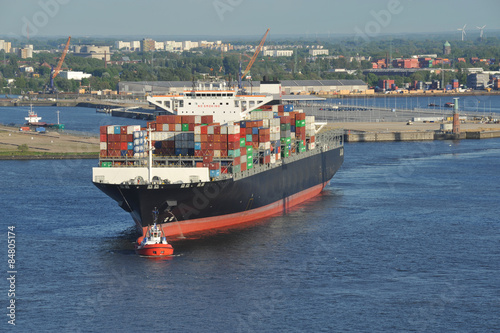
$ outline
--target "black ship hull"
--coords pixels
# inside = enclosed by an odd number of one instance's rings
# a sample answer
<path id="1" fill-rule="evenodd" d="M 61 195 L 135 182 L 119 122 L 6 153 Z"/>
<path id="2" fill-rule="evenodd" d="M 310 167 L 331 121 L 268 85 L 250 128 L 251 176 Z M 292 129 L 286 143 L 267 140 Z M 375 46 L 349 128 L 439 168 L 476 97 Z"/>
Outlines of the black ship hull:
<path id="1" fill-rule="evenodd" d="M 166 237 L 170 240 L 174 240 L 178 237 L 197 237 L 208 232 L 238 225 L 279 213 L 285 213 L 290 208 L 320 193 L 343 163 L 343 145 L 333 149 L 322 151 L 319 147 L 317 152 L 301 157 L 284 159 L 278 166 L 269 166 L 256 170 L 254 174 L 248 173 L 243 177 L 237 177 L 202 183 L 166 184 L 109 184 L 93 182 L 97 187 L 116 201 L 125 210 L 130 212 L 137 225 L 142 231 L 153 222 L 153 211 L 158 210 L 158 221 L 163 227 Z"/>

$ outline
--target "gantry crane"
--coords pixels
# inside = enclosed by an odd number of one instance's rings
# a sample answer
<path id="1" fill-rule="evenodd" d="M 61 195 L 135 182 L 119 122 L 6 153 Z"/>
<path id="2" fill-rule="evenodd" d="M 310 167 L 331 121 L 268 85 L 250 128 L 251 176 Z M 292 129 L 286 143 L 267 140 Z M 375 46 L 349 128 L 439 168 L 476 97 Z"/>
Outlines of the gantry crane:
<path id="1" fill-rule="evenodd" d="M 269 28 L 268 28 L 262 39 L 260 43 L 257 47 L 254 54 L 251 59 L 244 72 L 242 74 L 241 71 L 241 60 L 240 63 L 240 73 L 238 83 L 239 83 L 239 87 L 241 90 L 242 86 L 241 81 L 246 75 L 250 70 L 256 59 L 261 50 L 264 43 L 270 30 Z"/>
<path id="2" fill-rule="evenodd" d="M 71 36 L 69 36 L 61 57 L 55 69 L 54 70 L 54 66 L 52 66 L 50 77 L 49 89 L 47 89 L 47 93 L 55 93 L 56 91 L 55 87 L 54 86 L 54 79 L 56 78 L 60 71 L 66 55 L 68 50 L 71 38 Z"/>

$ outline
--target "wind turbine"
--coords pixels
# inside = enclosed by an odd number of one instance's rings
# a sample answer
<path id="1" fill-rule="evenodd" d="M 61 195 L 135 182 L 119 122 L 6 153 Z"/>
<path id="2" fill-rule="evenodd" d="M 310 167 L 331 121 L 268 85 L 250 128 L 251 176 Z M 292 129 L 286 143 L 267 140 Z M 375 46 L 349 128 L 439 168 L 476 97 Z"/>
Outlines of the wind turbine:
<path id="1" fill-rule="evenodd" d="M 480 30 L 480 40 L 483 40 L 484 27 L 485 29 L 486 25 L 485 25 L 482 27 L 477 27 L 479 26 L 475 27 Z"/>
<path id="2" fill-rule="evenodd" d="M 466 40 L 465 39 L 466 33 L 465 29 L 467 24 L 466 23 L 463 27 L 463 28 L 456 29 L 459 31 L 462 31 L 462 41 Z"/>

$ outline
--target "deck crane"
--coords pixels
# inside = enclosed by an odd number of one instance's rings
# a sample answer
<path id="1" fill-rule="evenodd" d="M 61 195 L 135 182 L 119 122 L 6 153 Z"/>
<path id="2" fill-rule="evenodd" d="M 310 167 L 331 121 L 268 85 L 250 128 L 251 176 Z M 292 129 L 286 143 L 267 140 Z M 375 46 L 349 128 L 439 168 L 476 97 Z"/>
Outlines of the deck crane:
<path id="1" fill-rule="evenodd" d="M 241 82 L 242 80 L 250 70 L 256 59 L 261 50 L 264 43 L 270 30 L 270 28 L 268 28 L 262 39 L 260 43 L 257 47 L 254 54 L 251 59 L 244 72 L 242 74 L 241 71 L 241 60 L 240 63 L 240 70 L 238 84 L 241 90 L 242 86 Z"/>
<path id="2" fill-rule="evenodd" d="M 54 86 L 54 79 L 56 78 L 60 71 L 66 55 L 68 50 L 71 38 L 71 36 L 69 36 L 61 57 L 55 69 L 52 65 L 52 71 L 51 69 L 49 88 L 47 92 L 50 93 L 55 93 L 56 90 Z"/>

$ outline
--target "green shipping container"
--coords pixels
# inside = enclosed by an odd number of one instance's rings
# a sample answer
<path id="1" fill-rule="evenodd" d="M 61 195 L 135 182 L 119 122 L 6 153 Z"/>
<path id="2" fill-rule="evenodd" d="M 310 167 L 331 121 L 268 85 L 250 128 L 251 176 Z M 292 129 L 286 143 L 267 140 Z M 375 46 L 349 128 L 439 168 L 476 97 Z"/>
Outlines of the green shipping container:
<path id="1" fill-rule="evenodd" d="M 189 131 L 189 124 L 182 124 L 182 131 Z"/>
<path id="2" fill-rule="evenodd" d="M 299 148 L 305 147 L 305 144 L 303 140 L 299 140 Z"/>
<path id="3" fill-rule="evenodd" d="M 102 162 L 101 165 L 103 167 L 112 167 L 112 162 Z"/>
<path id="4" fill-rule="evenodd" d="M 232 169 L 232 173 L 237 173 L 241 172 L 241 166 L 239 165 L 235 165 L 237 166 L 233 166 Z"/>
<path id="5" fill-rule="evenodd" d="M 291 130 L 291 124 L 287 123 L 285 124 L 281 124 L 280 127 L 280 131 L 287 131 Z"/>
<path id="6" fill-rule="evenodd" d="M 240 138 L 240 147 L 245 147 L 246 145 L 246 143 L 245 138 Z"/>
<path id="7" fill-rule="evenodd" d="M 251 146 L 246 146 L 246 150 L 247 154 L 245 155 L 249 156 L 252 156 L 253 154 L 253 147 Z"/>
<path id="8" fill-rule="evenodd" d="M 240 149 L 236 149 L 234 150 L 228 150 L 228 156 L 231 157 L 239 157 L 240 155 Z"/>
<path id="9" fill-rule="evenodd" d="M 291 137 L 282 137 L 281 139 L 280 137 L 281 144 L 290 144 L 291 142 Z"/>
<path id="10" fill-rule="evenodd" d="M 253 156 L 251 155 L 247 155 L 247 162 L 252 163 L 253 163 Z"/>
<path id="11" fill-rule="evenodd" d="M 302 152 L 300 153 L 305 152 L 306 152 L 306 147 L 302 146 L 303 147 L 299 147 L 299 152 Z"/>
<path id="12" fill-rule="evenodd" d="M 247 165 L 247 170 L 254 168 L 253 167 L 253 162 L 248 162 Z"/>
<path id="13" fill-rule="evenodd" d="M 287 150 L 283 150 L 281 153 L 281 155 L 283 158 L 288 157 L 289 157 L 289 151 Z"/>
<path id="14" fill-rule="evenodd" d="M 296 127 L 305 127 L 306 123 L 305 124 L 305 120 L 296 120 Z"/>

